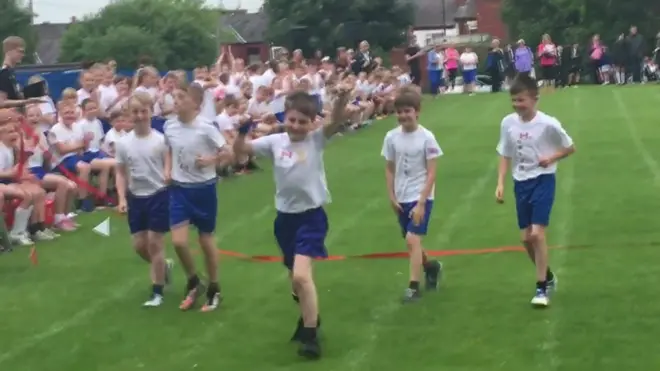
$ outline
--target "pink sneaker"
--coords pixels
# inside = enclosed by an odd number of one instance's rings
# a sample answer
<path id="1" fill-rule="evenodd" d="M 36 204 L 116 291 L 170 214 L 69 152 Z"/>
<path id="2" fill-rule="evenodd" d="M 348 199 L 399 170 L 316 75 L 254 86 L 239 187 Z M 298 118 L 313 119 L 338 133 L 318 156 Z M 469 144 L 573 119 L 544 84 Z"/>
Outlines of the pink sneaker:
<path id="1" fill-rule="evenodd" d="M 76 230 L 76 227 L 73 222 L 69 219 L 64 219 L 60 221 L 61 222 L 55 224 L 55 228 L 59 230 L 67 232 L 71 232 Z"/>

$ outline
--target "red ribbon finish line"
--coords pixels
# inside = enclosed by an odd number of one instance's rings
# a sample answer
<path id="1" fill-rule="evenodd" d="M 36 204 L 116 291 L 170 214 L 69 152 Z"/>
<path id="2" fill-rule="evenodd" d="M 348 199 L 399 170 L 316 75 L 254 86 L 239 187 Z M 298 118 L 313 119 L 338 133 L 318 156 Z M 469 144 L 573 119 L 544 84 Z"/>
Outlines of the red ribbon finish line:
<path id="1" fill-rule="evenodd" d="M 425 250 L 428 256 L 436 257 L 465 255 L 472 255 L 489 254 L 507 252 L 521 252 L 525 251 L 523 247 L 509 246 L 511 247 L 504 247 L 480 249 L 446 250 Z M 326 258 L 320 258 L 315 260 L 321 260 L 336 261 L 354 259 L 397 259 L 406 258 L 409 256 L 407 252 L 389 252 L 387 253 L 375 253 L 349 256 L 337 255 L 333 255 Z M 250 255 L 228 250 L 218 249 L 218 252 L 222 255 L 243 260 L 247 260 L 255 262 L 281 262 L 283 258 L 279 256 L 257 255 Z"/>

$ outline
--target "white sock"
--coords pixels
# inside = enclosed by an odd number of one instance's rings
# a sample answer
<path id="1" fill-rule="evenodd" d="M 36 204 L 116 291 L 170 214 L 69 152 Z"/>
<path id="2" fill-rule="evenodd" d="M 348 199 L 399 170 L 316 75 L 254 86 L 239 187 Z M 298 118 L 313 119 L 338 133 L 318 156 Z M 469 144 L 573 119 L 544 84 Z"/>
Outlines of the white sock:
<path id="1" fill-rule="evenodd" d="M 54 217 L 54 221 L 56 224 L 61 222 L 66 219 L 66 215 L 64 214 L 56 214 Z"/>
<path id="2" fill-rule="evenodd" d="M 26 208 L 18 207 L 15 212 L 14 219 L 14 224 L 10 233 L 13 235 L 26 232 L 31 214 L 32 210 L 32 206 Z"/>

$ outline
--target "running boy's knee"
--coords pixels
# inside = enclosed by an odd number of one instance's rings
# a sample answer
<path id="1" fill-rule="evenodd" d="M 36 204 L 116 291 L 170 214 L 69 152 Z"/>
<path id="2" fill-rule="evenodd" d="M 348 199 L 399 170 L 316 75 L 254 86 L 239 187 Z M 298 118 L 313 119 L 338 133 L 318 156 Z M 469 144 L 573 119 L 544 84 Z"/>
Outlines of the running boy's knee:
<path id="1" fill-rule="evenodd" d="M 411 251 L 415 249 L 420 248 L 421 246 L 420 236 L 417 235 L 413 233 L 408 232 L 405 237 L 406 245 L 407 249 Z"/>
<path id="2" fill-rule="evenodd" d="M 312 283 L 312 279 L 310 275 L 305 272 L 298 272 L 294 270 L 291 276 L 292 284 L 296 287 L 301 287 L 306 285 L 307 284 Z"/>

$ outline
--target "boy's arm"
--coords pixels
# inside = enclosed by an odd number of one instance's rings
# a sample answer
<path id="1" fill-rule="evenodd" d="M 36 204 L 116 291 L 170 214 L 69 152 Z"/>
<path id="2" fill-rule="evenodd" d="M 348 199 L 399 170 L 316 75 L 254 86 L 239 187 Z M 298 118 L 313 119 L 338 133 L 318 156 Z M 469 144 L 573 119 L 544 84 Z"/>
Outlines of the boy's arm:
<path id="1" fill-rule="evenodd" d="M 548 164 L 556 162 L 567 157 L 575 152 L 575 148 L 573 140 L 563 128 L 561 124 L 558 121 L 554 123 L 554 125 L 550 126 L 551 130 L 552 140 L 558 149 L 556 152 L 547 159 Z M 546 165 L 542 160 L 540 165 Z"/>
<path id="2" fill-rule="evenodd" d="M 500 157 L 498 168 L 498 187 L 503 187 L 505 180 L 506 175 L 510 166 L 512 154 L 513 151 L 511 147 L 510 141 L 508 139 L 508 128 L 504 119 L 501 124 L 501 128 L 499 141 L 496 149 Z"/>
<path id="3" fill-rule="evenodd" d="M 352 89 L 346 87 L 340 86 L 337 98 L 334 103 L 330 121 L 324 125 L 323 129 L 323 133 L 325 138 L 329 138 L 333 135 L 337 133 L 345 123 L 345 109 L 351 96 Z"/>
<path id="4" fill-rule="evenodd" d="M 424 186 L 420 195 L 419 203 L 423 203 L 427 201 L 433 191 L 436 179 L 436 173 L 437 159 L 443 154 L 441 149 L 435 138 L 436 137 L 430 137 L 427 142 L 427 145 L 425 149 L 426 155 L 426 161 L 427 177 Z"/>
<path id="5" fill-rule="evenodd" d="M 168 184 L 171 180 L 172 166 L 172 157 L 171 150 L 169 146 L 165 146 L 164 155 L 164 174 L 165 180 Z"/>
<path id="6" fill-rule="evenodd" d="M 117 145 L 116 152 L 116 162 L 115 181 L 119 204 L 122 205 L 126 205 L 126 191 L 127 177 L 126 172 L 125 157 L 122 149 Z"/>
<path id="7" fill-rule="evenodd" d="M 498 166 L 498 175 L 497 182 L 498 186 L 502 186 L 505 184 L 505 180 L 508 170 L 510 167 L 510 163 L 511 159 L 509 157 L 501 156 L 500 157 L 500 158 Z"/>
<path id="8" fill-rule="evenodd" d="M 386 160 L 386 169 L 385 173 L 386 179 L 386 184 L 389 198 L 394 202 L 396 198 L 394 183 L 395 175 L 394 177 L 396 167 L 394 161 Z"/>

